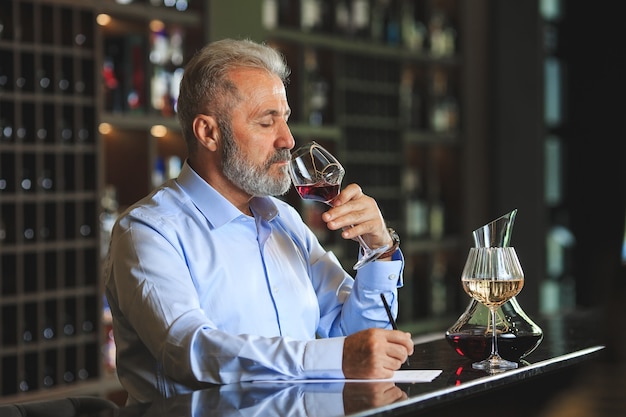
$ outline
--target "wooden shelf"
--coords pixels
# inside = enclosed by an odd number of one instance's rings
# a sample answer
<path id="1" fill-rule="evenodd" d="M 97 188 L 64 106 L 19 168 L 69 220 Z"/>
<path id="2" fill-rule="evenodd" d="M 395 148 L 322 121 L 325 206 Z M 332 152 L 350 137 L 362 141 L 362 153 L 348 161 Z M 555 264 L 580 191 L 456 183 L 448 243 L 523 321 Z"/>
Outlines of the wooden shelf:
<path id="1" fill-rule="evenodd" d="M 354 54 L 360 56 L 401 61 L 405 62 L 434 64 L 455 66 L 460 64 L 460 58 L 457 56 L 442 56 L 426 52 L 418 52 L 405 49 L 399 46 L 393 47 L 388 45 L 367 40 L 316 33 L 309 33 L 293 29 L 274 29 L 267 32 L 267 38 L 273 41 L 286 41 L 309 46 L 321 49 L 330 49 L 340 53 Z"/>

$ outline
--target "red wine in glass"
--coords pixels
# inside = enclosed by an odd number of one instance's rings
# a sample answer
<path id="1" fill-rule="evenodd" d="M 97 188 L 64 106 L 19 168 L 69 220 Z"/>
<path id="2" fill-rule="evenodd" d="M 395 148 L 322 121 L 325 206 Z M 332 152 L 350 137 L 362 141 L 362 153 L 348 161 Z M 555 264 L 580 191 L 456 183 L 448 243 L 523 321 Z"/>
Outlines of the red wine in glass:
<path id="1" fill-rule="evenodd" d="M 331 205 L 331 201 L 339 195 L 341 182 L 345 173 L 344 169 L 339 162 L 331 153 L 315 142 L 311 142 L 293 151 L 289 172 L 294 186 L 302 199 L 316 201 Z M 355 270 L 369 262 L 376 259 L 388 249 L 387 245 L 373 249 L 368 246 L 361 236 L 356 236 L 362 249 L 362 254 L 357 263 L 353 266 Z"/>
<path id="2" fill-rule="evenodd" d="M 328 204 L 334 199 L 338 196 L 340 188 L 340 184 L 331 184 L 323 182 L 317 184 L 309 185 L 301 185 L 295 186 L 296 189 L 301 198 L 309 200 L 317 201 Z"/>

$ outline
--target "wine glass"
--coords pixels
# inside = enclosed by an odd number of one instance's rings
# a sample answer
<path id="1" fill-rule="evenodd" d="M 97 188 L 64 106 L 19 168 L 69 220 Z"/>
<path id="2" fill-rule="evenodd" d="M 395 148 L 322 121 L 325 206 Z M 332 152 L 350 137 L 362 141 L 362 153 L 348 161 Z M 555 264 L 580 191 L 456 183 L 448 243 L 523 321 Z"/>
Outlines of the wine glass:
<path id="1" fill-rule="evenodd" d="M 339 195 L 341 182 L 346 172 L 338 160 L 328 151 L 320 145 L 314 141 L 299 148 L 293 152 L 289 170 L 294 187 L 302 199 L 317 201 L 332 206 L 332 201 Z M 357 270 L 367 263 L 376 259 L 388 249 L 388 245 L 374 249 L 370 248 L 364 241 L 361 236 L 356 236 L 362 249 L 362 256 L 352 269 Z"/>
<path id="2" fill-rule="evenodd" d="M 497 339 L 496 312 L 499 307 L 520 292 L 524 284 L 524 274 L 515 251 L 514 247 L 482 247 L 478 248 L 471 248 L 463 270 L 461 279 L 464 290 L 470 297 L 483 304 L 491 311 L 492 343 L 490 356 L 484 360 L 472 364 L 473 368 L 495 373 L 519 367 L 517 363 L 505 360 L 498 354 Z"/>

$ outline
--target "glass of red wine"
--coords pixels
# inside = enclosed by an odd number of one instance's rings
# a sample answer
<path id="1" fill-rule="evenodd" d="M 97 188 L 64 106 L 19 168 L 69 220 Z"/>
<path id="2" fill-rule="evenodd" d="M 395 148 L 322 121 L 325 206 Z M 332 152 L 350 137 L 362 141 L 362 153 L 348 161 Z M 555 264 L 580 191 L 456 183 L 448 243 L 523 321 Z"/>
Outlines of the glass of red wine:
<path id="1" fill-rule="evenodd" d="M 332 206 L 332 201 L 339 195 L 341 184 L 345 171 L 339 161 L 328 151 L 320 145 L 313 141 L 299 148 L 293 152 L 290 164 L 290 174 L 295 188 L 302 199 L 317 201 Z M 372 249 L 364 241 L 361 236 L 357 237 L 362 249 L 362 256 L 352 268 L 357 270 L 367 263 L 376 259 L 387 250 L 388 246 Z"/>

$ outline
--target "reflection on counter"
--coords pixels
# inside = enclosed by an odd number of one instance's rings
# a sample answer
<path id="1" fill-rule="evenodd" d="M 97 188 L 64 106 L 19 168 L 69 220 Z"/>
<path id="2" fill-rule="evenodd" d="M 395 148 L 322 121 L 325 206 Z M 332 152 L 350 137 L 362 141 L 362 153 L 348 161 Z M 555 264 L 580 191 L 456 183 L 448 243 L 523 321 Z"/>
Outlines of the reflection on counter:
<path id="1" fill-rule="evenodd" d="M 124 416 L 147 416 L 154 417 L 174 415 L 184 417 L 208 415 L 206 411 L 211 409 L 211 415 L 228 416 L 272 416 L 285 415 L 285 411 L 289 409 L 289 415 L 306 416 L 342 416 L 384 406 L 407 398 L 407 393 L 392 382 L 352 383 L 348 382 L 324 383 L 299 383 L 293 384 L 265 383 L 246 383 L 220 386 L 202 391 L 198 391 L 169 400 L 157 401 L 148 406 L 136 406 L 125 409 Z"/>

